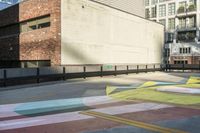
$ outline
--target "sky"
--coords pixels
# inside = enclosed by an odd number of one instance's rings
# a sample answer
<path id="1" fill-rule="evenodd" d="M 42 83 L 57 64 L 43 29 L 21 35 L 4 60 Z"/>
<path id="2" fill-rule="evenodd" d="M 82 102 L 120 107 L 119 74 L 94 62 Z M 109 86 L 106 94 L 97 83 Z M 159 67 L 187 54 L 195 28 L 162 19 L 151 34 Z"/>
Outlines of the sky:
<path id="1" fill-rule="evenodd" d="M 9 3 L 13 3 L 14 5 L 17 1 L 18 3 L 18 0 L 0 0 L 0 10 L 5 8 L 11 5 L 12 4 L 7 4 Z"/>

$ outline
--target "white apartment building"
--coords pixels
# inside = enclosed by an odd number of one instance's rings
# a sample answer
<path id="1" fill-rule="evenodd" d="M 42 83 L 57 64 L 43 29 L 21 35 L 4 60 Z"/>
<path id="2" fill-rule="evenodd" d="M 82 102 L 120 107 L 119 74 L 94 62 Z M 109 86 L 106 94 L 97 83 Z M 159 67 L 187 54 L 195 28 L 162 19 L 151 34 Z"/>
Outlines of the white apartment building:
<path id="1" fill-rule="evenodd" d="M 178 64 L 196 64 L 200 63 L 200 0 L 145 0 L 145 17 L 153 21 L 159 22 L 165 25 L 165 29 L 166 33 L 165 38 L 165 63 Z"/>

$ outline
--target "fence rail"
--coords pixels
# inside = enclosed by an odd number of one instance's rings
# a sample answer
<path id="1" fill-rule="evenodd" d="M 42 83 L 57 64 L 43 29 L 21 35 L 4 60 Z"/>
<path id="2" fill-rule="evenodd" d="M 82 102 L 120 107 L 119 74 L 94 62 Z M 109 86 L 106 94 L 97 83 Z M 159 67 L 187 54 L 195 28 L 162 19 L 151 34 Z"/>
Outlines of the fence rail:
<path id="1" fill-rule="evenodd" d="M 97 77 L 97 76 L 101 77 L 109 75 L 115 75 L 134 73 L 148 72 L 161 71 L 163 67 L 159 64 L 150 64 L 148 65 L 99 65 L 95 65 L 75 66 L 63 66 L 51 67 L 31 68 L 18 68 L 0 69 L 0 86 L 4 86 L 4 87 L 8 86 L 24 84 L 37 83 L 49 81 L 61 80 L 65 80 L 69 79 L 78 78 Z"/>
<path id="2" fill-rule="evenodd" d="M 8 86 L 24 84 L 37 83 L 45 82 L 49 81 L 64 80 L 76 78 L 99 77 L 97 76 L 101 77 L 109 75 L 114 75 L 116 76 L 122 74 L 139 73 L 143 72 L 148 73 L 146 72 L 165 71 L 182 71 L 184 72 L 188 70 L 195 71 L 200 71 L 200 64 L 163 64 L 165 65 L 157 64 L 149 64 L 147 65 L 96 65 L 74 66 L 61 66 L 53 67 L 31 68 L 18 68 L 0 69 L 0 86 L 4 86 L 4 87 Z"/>
<path id="3" fill-rule="evenodd" d="M 163 69 L 166 71 L 172 71 L 176 70 L 183 71 L 184 72 L 188 70 L 193 71 L 200 71 L 200 64 L 165 64 L 164 66 L 163 64 Z"/>

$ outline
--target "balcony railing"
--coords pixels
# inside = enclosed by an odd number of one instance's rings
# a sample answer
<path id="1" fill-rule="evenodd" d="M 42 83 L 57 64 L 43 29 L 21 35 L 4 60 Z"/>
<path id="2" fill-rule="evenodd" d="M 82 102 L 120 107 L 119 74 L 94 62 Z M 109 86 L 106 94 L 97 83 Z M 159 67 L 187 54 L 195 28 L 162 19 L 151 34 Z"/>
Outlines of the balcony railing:
<path id="1" fill-rule="evenodd" d="M 162 68 L 166 71 L 178 71 L 176 70 L 180 71 L 184 71 L 183 72 L 187 71 L 198 72 L 200 71 L 200 64 L 165 64 L 165 66 L 164 64 Z"/>
<path id="2" fill-rule="evenodd" d="M 183 42 L 194 42 L 196 37 L 196 33 L 194 32 L 189 32 L 185 31 L 187 32 L 182 32 L 178 33 L 177 37 L 178 41 Z"/>
<path id="3" fill-rule="evenodd" d="M 191 24 L 187 25 L 183 25 L 181 26 L 182 25 L 177 26 L 177 30 L 196 30 L 196 24 Z"/>
<path id="4" fill-rule="evenodd" d="M 183 7 L 185 6 L 180 6 L 177 11 L 177 14 L 187 13 L 196 11 L 197 9 L 195 4 L 192 4 L 187 7 L 189 8 Z"/>

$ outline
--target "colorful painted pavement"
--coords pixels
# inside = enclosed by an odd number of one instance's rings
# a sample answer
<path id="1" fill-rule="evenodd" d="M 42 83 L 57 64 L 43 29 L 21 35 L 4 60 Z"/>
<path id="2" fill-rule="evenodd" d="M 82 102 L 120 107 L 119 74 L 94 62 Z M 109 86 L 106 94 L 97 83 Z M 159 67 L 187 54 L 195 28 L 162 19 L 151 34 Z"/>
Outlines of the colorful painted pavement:
<path id="1" fill-rule="evenodd" d="M 195 133 L 200 133 L 200 96 L 199 92 L 200 88 L 200 77 L 190 77 L 187 81 L 175 82 L 149 81 L 142 84 L 137 84 L 129 86 L 107 86 L 106 91 L 107 96 L 99 96 L 79 98 L 53 100 L 23 103 L 10 104 L 6 105 L 0 105 L 0 133 L 153 133 L 157 132 L 166 133 L 184 133 L 188 132 Z"/>

